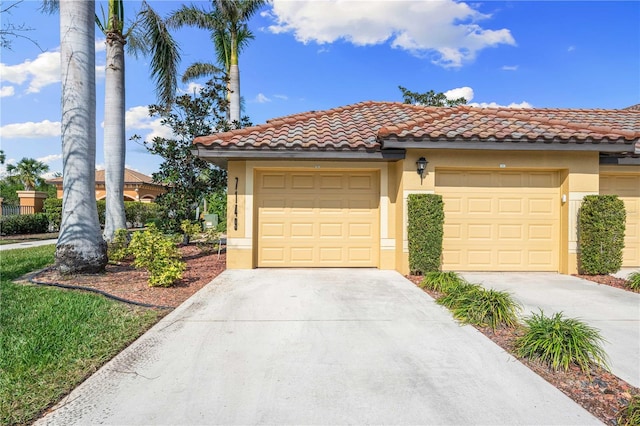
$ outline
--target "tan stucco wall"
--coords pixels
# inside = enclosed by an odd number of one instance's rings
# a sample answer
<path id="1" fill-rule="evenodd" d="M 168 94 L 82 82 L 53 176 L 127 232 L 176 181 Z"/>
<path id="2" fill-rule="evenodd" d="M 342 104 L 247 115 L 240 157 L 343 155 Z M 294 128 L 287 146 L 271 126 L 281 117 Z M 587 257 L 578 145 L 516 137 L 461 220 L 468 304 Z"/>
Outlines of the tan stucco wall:
<path id="1" fill-rule="evenodd" d="M 389 171 L 395 168 L 394 163 L 380 162 L 352 161 L 253 161 L 229 161 L 227 166 L 228 174 L 227 237 L 227 268 L 232 269 L 253 268 L 257 263 L 254 241 L 256 240 L 255 215 L 253 201 L 255 171 L 260 170 L 350 170 L 365 170 L 378 171 L 380 178 L 380 244 L 379 269 L 397 269 L 397 238 L 396 217 L 398 212 L 396 207 L 397 195 L 399 191 L 398 173 Z M 236 214 L 236 178 L 238 179 L 237 198 L 237 217 Z M 237 218 L 237 230 L 234 225 L 234 218 Z"/>
<path id="2" fill-rule="evenodd" d="M 403 232 L 402 259 L 398 268 L 401 273 L 409 273 L 408 252 L 408 243 L 406 233 L 406 198 L 411 193 L 435 193 L 435 176 L 438 168 L 500 170 L 536 170 L 559 171 L 561 179 L 561 194 L 566 196 L 566 202 L 562 203 L 561 212 L 561 243 L 559 272 L 569 274 L 577 272 L 577 212 L 583 197 L 590 194 L 597 194 L 599 190 L 599 155 L 595 152 L 548 152 L 524 151 L 439 150 L 408 150 L 403 166 L 403 202 L 404 218 L 401 227 Z M 425 157 L 429 161 L 422 185 L 416 170 L 416 161 L 421 157 Z"/>
<path id="3" fill-rule="evenodd" d="M 435 193 L 435 174 L 438 168 L 461 169 L 508 170 L 535 170 L 558 171 L 560 178 L 560 191 L 566 201 L 561 204 L 560 246 L 559 273 L 577 273 L 577 212 L 583 197 L 589 194 L 597 194 L 599 190 L 599 162 L 598 153 L 573 152 L 497 151 L 465 150 L 408 150 L 406 159 L 402 161 L 386 162 L 345 161 L 341 162 L 317 161 L 228 161 L 227 267 L 231 269 L 252 268 L 256 266 L 253 191 L 255 171 L 259 169 L 300 170 L 325 170 L 358 169 L 380 171 L 380 269 L 395 269 L 402 273 L 409 273 L 408 254 L 406 200 L 410 193 Z M 416 160 L 422 155 L 429 161 L 423 183 L 416 171 Z M 236 178 L 238 179 L 237 194 L 237 216 L 236 211 Z M 234 218 L 237 218 L 237 229 L 234 228 Z"/>

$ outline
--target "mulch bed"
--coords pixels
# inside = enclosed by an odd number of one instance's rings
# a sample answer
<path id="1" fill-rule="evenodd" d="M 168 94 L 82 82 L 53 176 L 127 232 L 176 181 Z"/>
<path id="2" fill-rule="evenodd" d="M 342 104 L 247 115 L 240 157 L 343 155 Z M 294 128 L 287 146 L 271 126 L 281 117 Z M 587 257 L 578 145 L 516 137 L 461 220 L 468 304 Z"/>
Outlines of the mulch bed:
<path id="1" fill-rule="evenodd" d="M 47 269 L 35 276 L 34 280 L 40 283 L 57 284 L 82 287 L 93 289 L 124 299 L 134 302 L 158 306 L 175 308 L 208 283 L 226 269 L 226 255 L 224 251 L 218 255 L 217 251 L 210 252 L 204 251 L 194 245 L 179 247 L 184 260 L 187 264 L 187 269 L 183 274 L 183 278 L 170 287 L 150 287 L 147 282 L 148 272 L 144 270 L 135 269 L 131 262 L 109 263 L 104 274 L 92 274 L 62 275 L 52 269 Z"/>
<path id="2" fill-rule="evenodd" d="M 586 275 L 574 274 L 573 276 L 594 282 L 599 284 L 606 285 L 628 291 L 635 292 L 640 292 L 630 288 L 626 280 L 609 275 Z"/>
<path id="3" fill-rule="evenodd" d="M 483 334 L 512 355 L 529 368 L 583 407 L 607 425 L 618 425 L 617 418 L 622 410 L 627 406 L 634 395 L 640 395 L 640 389 L 633 386 L 609 372 L 599 367 L 593 367 L 588 374 L 583 372 L 578 366 L 571 366 L 568 371 L 561 370 L 555 371 L 540 362 L 519 357 L 515 355 L 515 341 L 522 333 L 522 328 L 505 328 L 493 330 L 489 327 L 482 327 L 474 326 Z M 406 277 L 417 286 L 423 280 L 422 276 L 410 275 Z M 435 299 L 443 295 L 437 292 L 422 289 Z"/>

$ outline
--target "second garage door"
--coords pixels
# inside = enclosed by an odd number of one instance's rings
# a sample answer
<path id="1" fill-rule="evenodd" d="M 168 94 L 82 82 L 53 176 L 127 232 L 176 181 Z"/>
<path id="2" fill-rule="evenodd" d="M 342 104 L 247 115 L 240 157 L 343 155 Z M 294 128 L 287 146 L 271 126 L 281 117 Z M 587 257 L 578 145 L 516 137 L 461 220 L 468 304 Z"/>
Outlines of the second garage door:
<path id="1" fill-rule="evenodd" d="M 258 256 L 257 265 L 261 267 L 378 267 L 379 247 L 379 178 L 377 172 L 349 171 L 318 172 L 314 171 L 289 172 L 285 171 L 258 171 L 256 177 L 257 241 Z"/>
<path id="2" fill-rule="evenodd" d="M 626 213 L 625 246 L 623 253 L 623 267 L 635 267 L 640 266 L 640 176 L 631 174 L 616 174 L 602 173 L 600 177 L 600 194 L 618 195 L 625 205 Z"/>
<path id="3" fill-rule="evenodd" d="M 560 210 L 559 175 L 555 172 L 436 170 L 436 193 L 443 195 L 445 214 L 443 249 L 443 269 L 465 271 L 558 271 L 559 258 Z"/>

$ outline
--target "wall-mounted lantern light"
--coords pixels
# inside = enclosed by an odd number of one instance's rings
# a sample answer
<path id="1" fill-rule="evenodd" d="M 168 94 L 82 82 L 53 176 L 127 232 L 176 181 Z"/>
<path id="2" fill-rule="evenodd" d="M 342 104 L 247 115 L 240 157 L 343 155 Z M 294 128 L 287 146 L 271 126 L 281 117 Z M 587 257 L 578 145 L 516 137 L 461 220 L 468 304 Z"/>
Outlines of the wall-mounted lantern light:
<path id="1" fill-rule="evenodd" d="M 425 171 L 427 166 L 428 162 L 424 157 L 420 157 L 416 162 L 417 169 L 417 173 L 420 175 L 421 181 L 421 185 L 423 180 Z"/>

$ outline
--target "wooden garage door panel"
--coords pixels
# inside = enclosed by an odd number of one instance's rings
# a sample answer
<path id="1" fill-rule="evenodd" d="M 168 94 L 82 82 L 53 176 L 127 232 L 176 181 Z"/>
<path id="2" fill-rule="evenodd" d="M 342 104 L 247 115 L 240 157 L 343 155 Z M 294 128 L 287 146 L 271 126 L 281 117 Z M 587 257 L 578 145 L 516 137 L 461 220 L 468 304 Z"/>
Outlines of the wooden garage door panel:
<path id="1" fill-rule="evenodd" d="M 640 176 L 636 175 L 606 174 L 601 174 L 600 179 L 600 193 L 608 195 L 618 195 L 620 199 L 624 202 L 627 216 L 626 222 L 625 239 L 625 247 L 623 251 L 623 267 L 640 267 Z"/>
<path id="2" fill-rule="evenodd" d="M 559 217 L 560 213 L 559 178 L 555 172 L 533 172 L 515 171 L 511 172 L 485 171 L 437 170 L 436 175 L 436 193 L 443 195 L 445 214 L 443 252 L 443 268 L 455 270 L 506 270 L 557 271 L 559 258 Z"/>
<path id="3" fill-rule="evenodd" d="M 326 267 L 377 266 L 379 253 L 379 191 L 375 172 L 269 172 L 263 171 L 256 174 L 256 203 L 258 222 L 258 267 Z"/>

